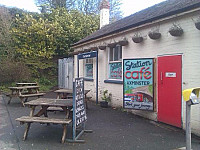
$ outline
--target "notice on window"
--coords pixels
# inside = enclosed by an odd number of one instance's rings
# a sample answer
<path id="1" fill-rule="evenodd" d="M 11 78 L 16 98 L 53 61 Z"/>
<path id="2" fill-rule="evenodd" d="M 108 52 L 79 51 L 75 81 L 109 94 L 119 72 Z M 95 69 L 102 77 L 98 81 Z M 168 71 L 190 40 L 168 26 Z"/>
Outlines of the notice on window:
<path id="1" fill-rule="evenodd" d="M 123 77 L 124 75 L 123 84 L 123 104 L 124 108 L 138 109 L 145 110 L 153 110 L 153 59 L 149 59 L 145 58 L 143 59 L 124 59 L 123 62 Z"/>
<path id="2" fill-rule="evenodd" d="M 84 100 L 84 82 L 83 78 L 76 78 L 75 81 L 75 111 L 74 109 L 75 117 L 75 122 L 76 126 L 78 126 L 87 120 L 85 107 Z"/>
<path id="3" fill-rule="evenodd" d="M 115 63 L 110 63 L 109 66 L 109 79 L 122 79 L 122 63 L 121 62 L 117 62 Z"/>
<path id="4" fill-rule="evenodd" d="M 85 76 L 89 78 L 93 78 L 93 64 L 86 64 L 85 66 L 85 70 L 86 74 L 85 72 L 86 75 Z"/>

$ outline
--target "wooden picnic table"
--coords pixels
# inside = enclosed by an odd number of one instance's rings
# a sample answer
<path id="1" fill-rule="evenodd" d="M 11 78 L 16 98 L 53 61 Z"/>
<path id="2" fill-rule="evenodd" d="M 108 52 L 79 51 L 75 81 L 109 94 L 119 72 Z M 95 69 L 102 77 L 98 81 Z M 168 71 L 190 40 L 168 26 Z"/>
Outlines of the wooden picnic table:
<path id="1" fill-rule="evenodd" d="M 6 95 L 10 97 L 10 98 L 8 102 L 8 104 L 10 104 L 12 97 L 19 97 L 23 106 L 24 106 L 24 97 L 25 99 L 25 103 L 29 97 L 39 97 L 44 95 L 46 93 L 39 93 L 39 86 L 23 86 L 19 87 L 9 87 L 10 91 L 11 89 L 11 94 Z"/>
<path id="2" fill-rule="evenodd" d="M 53 92 L 57 93 L 57 99 L 64 98 L 73 98 L 73 90 L 71 89 L 59 89 Z M 87 102 L 90 97 L 87 97 L 87 94 L 91 91 L 89 90 L 84 90 L 85 98 L 86 109 L 87 108 L 88 108 Z"/>
<path id="3" fill-rule="evenodd" d="M 24 103 L 31 108 L 30 115 L 28 116 L 23 116 L 15 120 L 20 121 L 21 124 L 27 123 L 27 125 L 24 134 L 23 140 L 26 140 L 28 135 L 28 133 L 31 123 L 45 123 L 49 124 L 51 123 L 55 124 L 59 124 L 63 125 L 63 134 L 61 142 L 64 143 L 66 136 L 67 129 L 67 125 L 72 121 L 69 117 L 70 110 L 73 108 L 73 100 L 71 99 L 56 99 L 42 98 L 38 98 L 40 99 L 33 100 L 29 102 Z M 49 118 L 47 114 L 47 108 L 52 106 L 55 107 L 61 107 L 65 113 L 65 117 L 63 119 L 53 118 Z M 37 106 L 41 106 L 41 109 L 36 113 L 34 113 Z M 43 115 L 44 115 L 44 117 L 40 117 Z"/>
<path id="4" fill-rule="evenodd" d="M 37 83 L 16 83 L 17 86 L 37 86 Z"/>

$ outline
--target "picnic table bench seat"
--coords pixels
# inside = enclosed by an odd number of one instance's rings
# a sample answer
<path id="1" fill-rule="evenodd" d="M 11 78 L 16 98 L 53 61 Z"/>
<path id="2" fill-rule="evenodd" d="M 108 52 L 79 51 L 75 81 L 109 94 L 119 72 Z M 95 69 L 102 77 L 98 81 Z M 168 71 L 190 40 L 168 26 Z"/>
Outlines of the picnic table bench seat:
<path id="1" fill-rule="evenodd" d="M 39 123 L 43 124 L 45 123 L 50 124 L 48 123 L 57 124 L 61 124 L 63 127 L 63 133 L 61 143 L 64 143 L 67 132 L 67 125 L 71 123 L 73 121 L 70 119 L 61 119 L 55 118 L 39 117 L 33 117 L 27 116 L 23 116 L 21 117 L 16 119 L 16 121 L 19 121 L 21 125 L 22 124 L 27 123 L 27 126 L 25 131 L 24 134 L 23 140 L 26 140 L 28 135 L 28 133 L 30 126 L 31 123 Z"/>
<path id="2" fill-rule="evenodd" d="M 47 111 L 63 111 L 63 109 L 59 107 L 49 107 L 48 106 Z"/>
<path id="3" fill-rule="evenodd" d="M 18 121 L 23 124 L 26 123 L 31 123 L 35 122 L 38 123 L 36 122 L 41 123 L 46 123 L 61 124 L 67 124 L 71 123 L 72 120 L 70 119 L 62 119 L 54 118 L 40 117 L 33 117 L 27 116 L 23 116 L 21 117 L 16 119 L 16 121 Z"/>
<path id="4" fill-rule="evenodd" d="M 39 99 L 39 97 L 44 95 L 47 93 L 34 93 L 32 94 L 23 94 L 19 95 L 19 97 L 21 101 L 23 106 L 25 107 L 25 106 L 24 102 L 27 102 L 28 98 L 31 97 L 38 97 Z M 25 101 L 24 100 L 25 97 Z"/>
<path id="5" fill-rule="evenodd" d="M 31 94 L 23 94 L 18 96 L 24 98 L 28 97 L 31 97 L 42 96 L 46 94 L 44 93 L 35 93 Z"/>
<path id="6" fill-rule="evenodd" d="M 39 97 L 44 95 L 46 93 L 39 93 L 39 86 L 22 86 L 18 87 L 19 86 L 15 87 L 9 87 L 9 88 L 11 91 L 11 93 L 6 95 L 9 97 L 8 104 L 10 104 L 11 100 L 13 97 L 17 97 L 20 98 L 22 105 L 25 106 L 24 103 L 25 102 L 28 100 L 29 97 Z M 24 100 L 25 97 L 25 101 Z"/>

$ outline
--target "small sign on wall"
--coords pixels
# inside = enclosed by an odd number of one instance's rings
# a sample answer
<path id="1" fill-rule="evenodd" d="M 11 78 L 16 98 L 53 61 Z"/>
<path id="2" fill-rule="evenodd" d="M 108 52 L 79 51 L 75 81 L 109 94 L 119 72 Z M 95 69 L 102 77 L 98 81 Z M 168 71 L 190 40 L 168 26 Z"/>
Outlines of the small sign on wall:
<path id="1" fill-rule="evenodd" d="M 176 76 L 176 72 L 166 72 L 165 75 L 165 77 L 170 77 L 175 78 Z"/>

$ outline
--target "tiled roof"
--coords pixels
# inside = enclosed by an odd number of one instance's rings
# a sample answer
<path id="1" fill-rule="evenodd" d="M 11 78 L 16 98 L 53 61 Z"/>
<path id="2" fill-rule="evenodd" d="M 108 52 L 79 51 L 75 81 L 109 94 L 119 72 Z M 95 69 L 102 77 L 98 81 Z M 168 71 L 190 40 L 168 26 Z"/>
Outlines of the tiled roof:
<path id="1" fill-rule="evenodd" d="M 163 18 L 176 14 L 191 10 L 196 8 L 200 7 L 200 0 L 168 0 L 163 2 L 162 2 L 146 9 L 140 11 L 136 13 L 117 21 L 113 23 L 109 24 L 94 32 L 90 35 L 79 41 L 72 46 L 74 46 L 90 41 L 96 39 L 125 30 L 147 23 Z"/>

